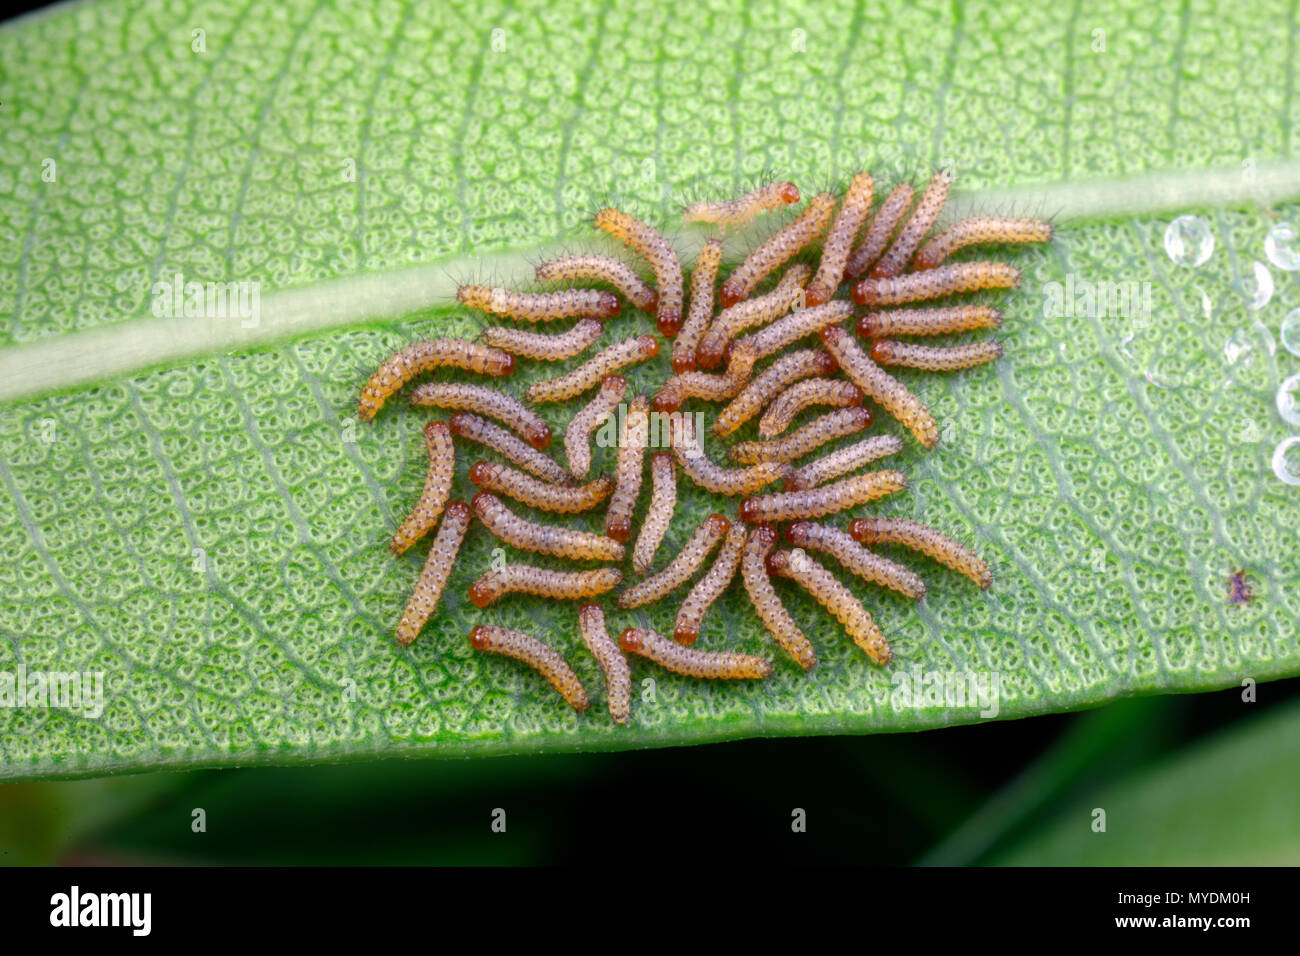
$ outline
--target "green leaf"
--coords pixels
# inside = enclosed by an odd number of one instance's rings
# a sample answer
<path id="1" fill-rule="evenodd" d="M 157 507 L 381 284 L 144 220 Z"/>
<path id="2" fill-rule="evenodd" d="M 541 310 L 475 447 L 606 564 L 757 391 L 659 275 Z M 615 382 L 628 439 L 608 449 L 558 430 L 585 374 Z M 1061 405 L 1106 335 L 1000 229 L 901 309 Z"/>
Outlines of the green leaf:
<path id="1" fill-rule="evenodd" d="M 894 3 L 530 10 L 507 5 L 199 5 L 186 12 L 104 0 L 54 9 L 0 30 L 3 129 L 0 383 L 0 670 L 103 671 L 106 708 L 96 717 L 37 707 L 0 708 L 0 775 L 23 778 L 158 768 L 315 761 L 410 753 L 460 755 L 673 745 L 755 735 L 857 733 L 935 727 L 979 719 L 975 708 L 893 705 L 893 673 L 1001 674 L 1000 718 L 1089 707 L 1118 696 L 1200 690 L 1297 673 L 1300 494 L 1272 476 L 1270 452 L 1291 431 L 1274 412 L 1272 390 L 1298 363 L 1285 352 L 1226 368 L 1224 339 L 1257 319 L 1273 330 L 1300 298 L 1295 276 L 1272 270 L 1278 287 L 1264 311 L 1248 313 L 1234 282 L 1250 273 L 1274 216 L 1300 218 L 1293 4 L 1163 12 L 1133 0 L 1084 16 L 1066 6 L 980 2 L 920 10 Z M 349 423 L 364 375 L 393 349 L 419 336 L 477 330 L 448 294 L 457 279 L 482 274 L 517 283 L 548 247 L 603 248 L 587 217 L 609 198 L 671 230 L 684 251 L 700 239 L 675 227 L 683 196 L 732 193 L 772 169 L 812 191 L 868 167 L 884 182 L 953 164 L 964 209 L 1058 214 L 1059 235 L 1050 248 L 1002 253 L 1026 272 L 1023 288 L 1004 298 L 1006 359 L 956 377 L 905 375 L 945 427 L 940 450 L 899 456 L 913 489 L 877 510 L 917 517 L 969 539 L 995 568 L 989 594 L 919 558 L 932 592 L 922 605 L 866 594 L 897 655 L 888 671 L 870 664 L 815 604 L 783 590 L 823 660 L 810 676 L 779 655 L 774 677 L 754 686 L 707 687 L 637 662 L 634 676 L 656 682 L 627 729 L 611 727 L 571 608 L 514 600 L 481 614 L 462 595 L 491 558 L 492 541 L 472 531 L 439 616 L 410 650 L 395 647 L 391 632 L 424 558 L 421 548 L 395 563 L 383 543 L 420 491 L 423 416 L 396 403 L 370 428 Z M 570 660 L 597 700 L 592 714 L 575 718 L 531 672 L 470 651 L 464 634 L 485 619 L 542 634 Z M 152 286 L 179 273 L 187 280 L 262 282 L 260 321 L 154 318 Z M 1150 320 L 1045 314 L 1047 283 L 1151 282 Z M 1207 216 L 1219 243 L 1201 269 L 1174 267 L 1161 247 L 1165 222 L 1189 209 Z M 711 613 L 701 646 L 774 652 L 740 592 Z M 735 508 L 692 489 L 670 533 L 670 550 L 710 511 Z M 1226 574 L 1245 568 L 1258 596 L 1244 608 L 1226 604 Z M 672 623 L 671 601 L 641 614 L 611 614 L 611 628 Z M 667 358 L 631 376 L 641 390 L 666 376 Z M 610 338 L 645 326 L 626 314 Z M 547 409 L 557 434 L 572 409 Z"/>

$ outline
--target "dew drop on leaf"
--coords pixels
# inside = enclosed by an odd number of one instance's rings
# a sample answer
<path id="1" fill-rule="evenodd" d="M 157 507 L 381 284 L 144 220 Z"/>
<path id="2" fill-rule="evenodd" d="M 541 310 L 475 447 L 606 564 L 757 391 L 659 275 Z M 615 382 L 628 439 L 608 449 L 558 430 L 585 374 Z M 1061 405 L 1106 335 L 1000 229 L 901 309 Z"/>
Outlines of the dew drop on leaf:
<path id="1" fill-rule="evenodd" d="M 1191 267 L 1199 267 L 1209 259 L 1215 249 L 1215 239 L 1208 222 L 1200 216 L 1184 215 L 1176 218 L 1167 226 L 1164 236 L 1165 249 L 1170 258 L 1175 264 Z"/>
<path id="2" fill-rule="evenodd" d="M 1281 343 L 1291 354 L 1300 356 L 1300 308 L 1293 310 L 1283 319 L 1280 329 Z"/>
<path id="3" fill-rule="evenodd" d="M 1280 416 L 1288 423 L 1300 425 L 1300 374 L 1296 374 L 1282 382 L 1278 389 L 1276 396 L 1276 404 Z"/>
<path id="4" fill-rule="evenodd" d="M 1274 291 L 1274 285 L 1272 274 L 1264 264 L 1256 260 L 1253 264 L 1253 275 L 1249 277 L 1242 277 L 1237 279 L 1234 284 L 1248 307 L 1253 310 L 1257 311 L 1265 307 L 1271 299 Z"/>
<path id="5" fill-rule="evenodd" d="M 1275 449 L 1272 458 L 1272 466 L 1275 473 L 1280 480 L 1289 485 L 1300 486 L 1300 436 L 1292 436 L 1282 441 Z"/>
<path id="6" fill-rule="evenodd" d="M 1296 228 L 1287 221 L 1275 225 L 1269 230 L 1264 243 L 1267 257 L 1274 266 L 1285 271 L 1293 271 L 1300 270 L 1300 243 Z"/>

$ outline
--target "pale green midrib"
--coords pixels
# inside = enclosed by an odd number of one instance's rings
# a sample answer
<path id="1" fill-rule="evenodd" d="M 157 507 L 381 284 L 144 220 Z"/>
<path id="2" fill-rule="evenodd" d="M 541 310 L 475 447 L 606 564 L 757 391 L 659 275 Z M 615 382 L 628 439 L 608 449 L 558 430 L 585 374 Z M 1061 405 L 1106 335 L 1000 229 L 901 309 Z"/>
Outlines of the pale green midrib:
<path id="1" fill-rule="evenodd" d="M 342 327 L 389 322 L 416 311 L 454 302 L 455 274 L 490 274 L 496 281 L 513 285 L 530 281 L 532 264 L 559 245 L 551 244 L 472 257 L 455 257 L 389 272 L 344 278 L 268 294 L 260 303 L 260 321 L 255 328 L 243 328 L 240 319 L 138 317 L 61 337 L 0 349 L 0 403 L 91 385 L 141 370 L 236 350 L 249 350 Z M 1276 203 L 1300 198 L 1300 161 L 1258 165 L 1251 180 L 1240 169 L 1155 172 L 1120 179 L 1045 184 L 954 195 L 948 213 L 953 216 L 994 212 L 1044 215 L 1058 223 L 1155 214 L 1175 210 Z M 676 242 L 688 262 L 700 243 L 701 231 L 686 230 Z M 727 236 L 729 255 L 748 247 L 751 238 L 743 230 Z"/>

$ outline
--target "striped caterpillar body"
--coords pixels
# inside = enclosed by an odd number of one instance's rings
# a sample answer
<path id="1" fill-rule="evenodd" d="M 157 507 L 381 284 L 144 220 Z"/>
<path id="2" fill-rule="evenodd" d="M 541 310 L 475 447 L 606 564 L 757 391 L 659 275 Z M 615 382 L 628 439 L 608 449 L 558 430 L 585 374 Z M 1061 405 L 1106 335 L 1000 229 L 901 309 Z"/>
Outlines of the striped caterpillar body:
<path id="1" fill-rule="evenodd" d="M 720 289 L 720 302 L 724 309 L 749 296 L 762 279 L 810 244 L 826 229 L 835 208 L 835 197 L 829 193 L 820 193 L 811 199 L 808 206 L 800 215 L 750 253 L 730 275 Z"/>
<path id="2" fill-rule="evenodd" d="M 545 450 L 551 442 L 551 430 L 544 420 L 512 397 L 492 389 L 474 385 L 451 383 L 425 383 L 412 390 L 410 400 L 413 405 L 440 407 L 474 412 L 500 420 L 512 429 L 537 450 Z"/>
<path id="3" fill-rule="evenodd" d="M 620 635 L 620 645 L 622 649 L 651 661 L 674 673 L 704 679 L 761 679 L 770 675 L 772 667 L 771 662 L 754 656 L 732 652 L 708 652 L 686 647 L 668 639 L 651 630 L 639 628 L 629 628 Z"/>
<path id="4" fill-rule="evenodd" d="M 657 324 L 660 334 L 670 338 L 676 335 L 682 322 L 683 280 L 680 262 L 674 248 L 659 231 L 627 214 L 612 208 L 599 210 L 595 217 L 595 225 L 619 240 L 648 261 L 655 275 L 658 289 L 656 312 Z"/>
<path id="5" fill-rule="evenodd" d="M 830 300 L 837 291 L 842 280 L 852 244 L 869 212 L 873 198 L 874 178 L 865 172 L 855 175 L 846 192 L 841 208 L 830 229 L 824 244 L 821 261 L 816 275 L 807 289 L 806 304 L 811 307 Z"/>
<path id="6" fill-rule="evenodd" d="M 790 353 L 781 357 L 746 385 L 719 415 L 711 429 L 716 437 L 724 437 L 733 432 L 756 414 L 774 397 L 794 382 L 815 375 L 826 375 L 836 370 L 837 366 L 831 355 L 823 350 L 809 349 Z"/>
<path id="7" fill-rule="evenodd" d="M 832 325 L 821 332 L 822 341 L 850 380 L 912 433 L 925 448 L 935 448 L 939 439 L 938 425 L 922 402 L 900 382 L 882 369 L 865 354 L 848 332 Z"/>
<path id="8" fill-rule="evenodd" d="M 906 489 L 908 485 L 906 477 L 900 471 L 884 470 L 858 475 L 815 488 L 754 496 L 745 499 L 740 506 L 740 518 L 747 523 L 769 522 L 818 517 L 848 509 Z"/>
<path id="9" fill-rule="evenodd" d="M 1001 262 L 968 262 L 941 266 L 919 273 L 911 273 L 894 278 L 860 280 L 853 286 L 852 297 L 858 304 L 872 306 L 894 305 L 940 298 L 962 293 L 987 289 L 1013 288 L 1019 284 L 1021 276 L 1017 268 Z"/>
<path id="10" fill-rule="evenodd" d="M 732 373 L 729 369 L 726 373 L 720 374 L 692 371 L 677 374 L 669 378 L 655 395 L 654 410 L 660 412 L 672 412 L 678 410 L 685 400 L 693 397 L 711 401 L 721 401 L 734 397 L 745 385 L 747 378 Z"/>
<path id="11" fill-rule="evenodd" d="M 861 404 L 863 397 L 857 386 L 848 381 L 826 378 L 810 378 L 799 382 L 786 389 L 771 403 L 759 422 L 759 434 L 765 438 L 772 438 L 784 432 L 800 412 L 813 405 L 823 405 L 840 408 Z"/>
<path id="12" fill-rule="evenodd" d="M 511 374 L 514 369 L 514 357 L 506 352 L 467 340 L 442 338 L 414 343 L 396 352 L 371 375 L 361 394 L 358 409 L 358 418 L 364 421 L 371 420 L 387 400 L 413 378 L 422 373 L 444 366 L 451 366 L 487 375 L 502 376 Z"/>
<path id="13" fill-rule="evenodd" d="M 697 257 L 691 279 L 689 307 L 687 317 L 672 345 L 672 366 L 675 373 L 681 373 L 693 370 L 696 364 L 696 349 L 712 315 L 715 282 L 722 255 L 722 241 L 714 238 L 707 241 Z"/>
<path id="14" fill-rule="evenodd" d="M 470 481 L 485 490 L 505 495 L 532 507 L 556 513 L 574 514 L 591 510 L 610 496 L 614 487 L 614 478 L 604 475 L 585 485 L 574 487 L 560 486 L 544 482 L 504 465 L 478 461 L 469 470 Z"/>
<path id="15" fill-rule="evenodd" d="M 754 609 L 772 637 L 803 669 L 808 670 L 817 665 L 817 657 L 811 644 L 782 604 L 771 583 L 766 566 L 766 558 L 775 545 L 778 537 L 776 527 L 763 523 L 750 531 L 742 556 L 741 571 L 747 594 Z"/>
<path id="16" fill-rule="evenodd" d="M 864 338 L 880 338 L 892 335 L 907 335 L 928 336 L 1000 327 L 1002 318 L 1001 312 L 993 307 L 964 305 L 951 307 L 906 309 L 866 313 L 858 319 L 857 334 Z"/>
<path id="17" fill-rule="evenodd" d="M 861 244 L 854 250 L 846 264 L 844 279 L 856 278 L 876 263 L 884 252 L 892 236 L 911 204 L 914 194 L 913 187 L 905 182 L 895 186 L 874 217 Z"/>
<path id="18" fill-rule="evenodd" d="M 951 371 L 965 369 L 996 360 L 1004 354 L 1003 345 L 995 340 L 945 347 L 927 346 L 884 339 L 873 341 L 869 354 L 872 360 L 881 365 L 906 367 L 934 371 Z"/>
<path id="19" fill-rule="evenodd" d="M 745 224 L 761 213 L 800 201 L 800 192 L 793 182 L 780 181 L 771 183 L 735 199 L 720 201 L 700 201 L 688 206 L 683 214 L 683 222 L 700 222 L 724 226 Z"/>
<path id="20" fill-rule="evenodd" d="M 926 586 L 920 577 L 905 567 L 867 550 L 850 534 L 832 527 L 808 521 L 796 521 L 786 529 L 786 537 L 795 547 L 822 551 L 831 555 L 849 571 L 869 582 L 888 588 L 913 599 L 919 599 L 926 594 Z"/>
<path id="21" fill-rule="evenodd" d="M 767 569 L 769 574 L 790 579 L 799 584 L 838 619 L 854 642 L 877 663 L 884 665 L 891 661 L 892 653 L 882 633 L 867 610 L 837 578 L 806 553 L 793 554 L 777 549 L 767 556 Z"/>
<path id="22" fill-rule="evenodd" d="M 538 282 L 562 281 L 571 282 L 592 280 L 605 282 L 616 287 L 635 307 L 644 312 L 653 312 L 657 304 L 657 294 L 654 288 L 644 281 L 626 263 L 609 256 L 586 254 L 577 254 L 558 258 L 538 265 L 535 270 L 535 277 Z"/>
<path id="23" fill-rule="evenodd" d="M 922 553 L 943 565 L 968 577 L 982 589 L 987 589 L 992 584 L 992 574 L 986 562 L 968 548 L 937 530 L 915 521 L 896 518 L 855 519 L 850 525 L 849 532 L 857 541 L 869 545 L 879 543 L 899 544 Z"/>
<path id="24" fill-rule="evenodd" d="M 401 555 L 435 525 L 450 495 L 455 463 L 453 440 L 446 424 L 437 421 L 426 424 L 424 433 L 429 461 L 425 484 L 421 495 L 414 509 L 397 530 L 390 541 L 390 549 L 394 555 Z"/>
<path id="25" fill-rule="evenodd" d="M 578 355 L 597 340 L 603 332 L 604 325 L 596 319 L 585 318 L 580 320 L 565 333 L 554 335 L 535 333 L 504 326 L 490 326 L 482 332 L 482 340 L 489 345 L 526 358 L 547 361 L 560 361 Z"/>
<path id="26" fill-rule="evenodd" d="M 1053 234 L 1052 225 L 1042 221 L 1028 218 L 981 217 L 961 220 L 932 239 L 915 254 L 914 268 L 919 271 L 935 268 L 954 252 L 971 245 L 996 243 L 1003 244 L 1016 244 L 1051 241 Z"/>
<path id="27" fill-rule="evenodd" d="M 457 299 L 469 307 L 511 319 L 536 323 L 574 317 L 608 318 L 618 314 L 622 305 L 617 295 L 606 291 L 590 289 L 570 289 L 546 293 L 526 293 L 478 285 L 462 285 L 457 288 Z"/>
<path id="28" fill-rule="evenodd" d="M 533 637 L 522 632 L 501 627 L 480 624 L 472 630 L 469 636 L 471 646 L 480 651 L 508 656 L 528 665 L 541 674 L 562 697 L 577 711 L 582 712 L 588 709 L 589 701 L 578 677 L 558 653 Z"/>
<path id="29" fill-rule="evenodd" d="M 741 463 L 754 464 L 766 461 L 791 462 L 834 440 L 866 429 L 873 423 L 873 416 L 869 409 L 858 405 L 828 413 L 815 419 L 784 438 L 775 440 L 741 442 L 731 447 L 728 452 L 730 459 Z M 786 476 L 787 485 L 793 473 Z"/>
<path id="30" fill-rule="evenodd" d="M 404 646 L 412 643 L 437 607 L 470 521 L 470 508 L 462 501 L 452 501 L 447 505 L 415 588 L 410 597 L 396 629 L 396 639 Z"/>
<path id="31" fill-rule="evenodd" d="M 568 528 L 539 524 L 520 517 L 509 510 L 499 498 L 488 492 L 478 492 L 472 500 L 471 506 L 481 522 L 494 536 L 515 547 L 527 551 L 575 560 L 621 561 L 624 556 L 624 545 L 607 537 Z"/>
<path id="32" fill-rule="evenodd" d="M 633 551 L 633 568 L 640 575 L 647 574 L 675 511 L 676 499 L 676 476 L 673 456 L 667 452 L 656 452 L 651 457 L 651 467 L 652 491 L 650 504 L 640 529 Z"/>
<path id="33" fill-rule="evenodd" d="M 649 437 L 649 404 L 645 396 L 638 395 L 633 398 L 626 411 L 620 430 L 615 472 L 616 485 L 608 504 L 604 524 L 606 536 L 623 544 L 631 537 L 631 522 L 642 484 L 644 460 Z"/>
<path id="34" fill-rule="evenodd" d="M 468 595 L 472 603 L 480 609 L 488 606 L 504 595 L 511 593 L 521 593 L 561 600 L 590 598 L 612 590 L 622 579 L 621 570 L 609 567 L 575 572 L 559 571 L 523 564 L 503 565 L 487 572 L 470 587 Z"/>
<path id="35" fill-rule="evenodd" d="M 895 435 L 880 435 L 868 438 L 832 452 L 797 469 L 784 480 L 784 491 L 795 491 L 814 487 L 854 471 L 866 464 L 903 450 L 903 442 Z"/>
<path id="36" fill-rule="evenodd" d="M 624 590 L 617 598 L 619 608 L 629 609 L 641 606 L 662 598 L 685 582 L 696 572 L 713 549 L 728 531 L 731 523 L 722 515 L 712 514 L 701 523 L 688 541 L 668 565 L 657 574 Z"/>
<path id="37" fill-rule="evenodd" d="M 513 463 L 545 481 L 556 484 L 568 485 L 573 483 L 567 471 L 557 462 L 523 441 L 514 434 L 487 420 L 468 412 L 458 412 L 449 419 L 448 426 L 453 435 L 463 437 L 492 449 Z"/>
<path id="38" fill-rule="evenodd" d="M 681 420 L 673 438 L 673 452 L 679 466 L 697 485 L 713 493 L 731 496 L 752 494 L 767 485 L 783 478 L 794 470 L 790 465 L 780 462 L 763 462 L 741 468 L 727 468 L 716 464 L 708 457 L 694 432 L 693 419 L 687 418 Z"/>
<path id="39" fill-rule="evenodd" d="M 536 403 L 564 401 L 583 393 L 620 369 L 643 362 L 658 354 L 658 341 L 651 335 L 643 335 L 620 341 L 609 346 L 572 371 L 559 377 L 534 383 L 525 390 L 525 400 Z"/>
<path id="40" fill-rule="evenodd" d="M 732 581 L 740 564 L 747 535 L 746 527 L 738 522 L 729 528 L 717 556 L 707 572 L 696 582 L 681 605 L 675 620 L 673 637 L 679 644 L 690 645 L 696 641 L 702 620 L 706 612 Z"/>
<path id="41" fill-rule="evenodd" d="M 700 340 L 696 353 L 696 362 L 701 369 L 714 369 L 723 362 L 731 340 L 742 331 L 767 324 L 787 314 L 799 299 L 800 291 L 812 276 L 812 269 L 804 263 L 796 263 L 785 272 L 775 288 L 767 294 L 738 302 L 725 309 L 718 315 Z"/>
<path id="42" fill-rule="evenodd" d="M 584 479 L 590 471 L 591 456 L 590 436 L 617 408 L 626 394 L 627 382 L 622 376 L 612 375 L 605 378 L 597 395 L 572 417 L 565 433 L 564 444 L 570 474 L 577 479 Z"/>
<path id="43" fill-rule="evenodd" d="M 772 354 L 792 343 L 807 336 L 815 334 L 828 327 L 832 327 L 852 316 L 852 306 L 844 300 L 833 300 L 822 305 L 806 309 L 784 317 L 765 327 L 737 341 L 733 347 L 733 353 L 738 349 L 751 350 L 756 360 Z"/>
<path id="44" fill-rule="evenodd" d="M 579 609 L 579 629 L 583 642 L 599 665 L 605 677 L 608 710 L 615 724 L 626 724 L 630 713 L 631 691 L 631 670 L 617 643 L 609 636 L 602 609 L 597 604 L 586 604 Z"/>
<path id="45" fill-rule="evenodd" d="M 953 180 L 952 175 L 943 169 L 933 175 L 911 216 L 903 226 L 893 244 L 879 261 L 871 268 L 869 275 L 874 279 L 888 279 L 899 275 L 904 271 L 920 243 L 933 227 L 945 205 Z"/>

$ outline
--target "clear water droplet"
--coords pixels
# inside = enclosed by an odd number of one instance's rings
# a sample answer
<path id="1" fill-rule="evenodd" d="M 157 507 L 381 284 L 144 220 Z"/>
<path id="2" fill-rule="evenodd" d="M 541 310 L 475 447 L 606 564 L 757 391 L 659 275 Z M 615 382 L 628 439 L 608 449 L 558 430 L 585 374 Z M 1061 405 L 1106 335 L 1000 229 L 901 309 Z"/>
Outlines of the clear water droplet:
<path id="1" fill-rule="evenodd" d="M 1164 236 L 1164 244 L 1166 252 L 1175 264 L 1191 267 L 1199 267 L 1209 259 L 1215 249 L 1215 240 L 1209 224 L 1205 219 L 1192 215 L 1184 215 L 1176 218 L 1167 226 Z"/>
<path id="2" fill-rule="evenodd" d="M 1300 486 L 1300 436 L 1293 436 L 1284 440 L 1275 448 L 1272 458 L 1272 466 L 1275 474 L 1281 481 L 1289 485 Z"/>
<path id="3" fill-rule="evenodd" d="M 1224 353 L 1228 365 L 1235 365 L 1239 363 L 1248 366 L 1253 360 L 1256 346 L 1249 332 L 1244 329 L 1237 329 L 1229 335 L 1224 345 Z"/>
<path id="4" fill-rule="evenodd" d="M 1213 304 L 1208 294 L 1202 289 L 1198 287 L 1201 297 L 1201 306 L 1204 316 L 1208 320 L 1212 320 L 1213 316 Z"/>
<path id="5" fill-rule="evenodd" d="M 1285 271 L 1293 271 L 1300 270 L 1300 240 L 1300 233 L 1287 221 L 1275 225 L 1269 230 L 1264 243 L 1267 257 L 1274 266 Z"/>
<path id="6" fill-rule="evenodd" d="M 1234 286 L 1241 295 L 1248 308 L 1257 311 L 1265 307 L 1271 299 L 1274 291 L 1274 283 L 1271 273 L 1263 263 L 1256 260 L 1253 264 L 1253 275 L 1249 277 L 1240 277 L 1234 282 Z"/>
<path id="7" fill-rule="evenodd" d="M 1289 313 L 1282 321 L 1280 329 L 1281 340 L 1284 347 L 1294 355 L 1300 356 L 1300 307 Z"/>
<path id="8" fill-rule="evenodd" d="M 1300 374 L 1292 376 L 1281 383 L 1276 394 L 1276 403 L 1279 414 L 1287 423 L 1300 425 Z"/>

